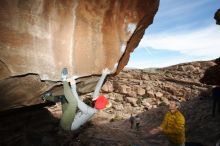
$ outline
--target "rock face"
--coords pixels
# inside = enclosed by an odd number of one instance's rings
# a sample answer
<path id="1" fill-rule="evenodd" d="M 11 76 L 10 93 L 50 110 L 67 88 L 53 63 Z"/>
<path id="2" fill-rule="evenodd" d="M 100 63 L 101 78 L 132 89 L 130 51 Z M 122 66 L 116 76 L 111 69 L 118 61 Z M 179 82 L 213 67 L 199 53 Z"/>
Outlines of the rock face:
<path id="1" fill-rule="evenodd" d="M 216 19 L 216 24 L 220 25 L 220 9 L 218 9 L 215 14 L 214 17 L 215 21 Z"/>
<path id="2" fill-rule="evenodd" d="M 5 74 L 0 74 L 1 79 L 11 76 L 21 75 L 29 73 L 38 73 L 42 80 L 60 80 L 60 72 L 63 67 L 67 67 L 70 74 L 78 75 L 80 77 L 93 74 L 100 74 L 103 68 L 108 68 L 114 71 L 114 65 L 119 63 L 119 59 L 123 60 L 119 68 L 123 68 L 126 64 L 126 59 L 129 54 L 138 44 L 146 28 L 151 24 L 158 7 L 158 0 L 144 0 L 140 1 L 126 0 L 119 1 L 99 0 L 81 0 L 77 1 L 71 0 L 58 1 L 54 0 L 50 1 L 44 0 L 38 1 L 10 0 L 12 1 L 2 0 L 0 4 L 1 11 L 0 16 L 0 30 L 1 34 L 0 43 L 0 53 L 1 65 Z"/>
<path id="3" fill-rule="evenodd" d="M 205 84 L 199 81 L 204 78 L 207 70 L 216 66 L 216 60 L 211 61 L 206 61 L 186 63 L 176 65 L 164 68 L 156 69 L 156 68 L 140 70 L 134 69 L 125 69 L 116 76 L 108 78 L 106 82 L 102 88 L 102 94 L 108 97 L 112 103 L 112 108 L 107 109 L 108 115 L 102 115 L 104 120 L 95 120 L 101 122 L 103 121 L 107 123 L 116 119 L 124 119 L 129 118 L 131 113 L 134 114 L 139 114 L 161 106 L 168 105 L 170 100 L 177 100 L 181 102 L 190 101 L 197 99 L 201 99 L 205 98 L 210 97 L 212 88 L 212 86 Z M 82 100 L 90 105 L 91 101 L 91 93 L 81 96 Z M 56 112 L 52 112 L 56 117 Z"/>
<path id="4" fill-rule="evenodd" d="M 205 73 L 203 78 L 200 81 L 203 83 L 211 85 L 216 85 L 220 86 L 220 77 L 219 79 L 220 71 L 220 58 L 219 58 L 214 61 L 215 63 L 215 65 L 207 69 Z M 216 24 L 219 25 L 220 25 L 220 9 L 218 9 L 215 14 L 214 17 L 215 21 L 216 19 Z"/>
<path id="5" fill-rule="evenodd" d="M 163 105 L 168 105 L 169 100 L 189 101 L 195 98 L 203 97 L 207 97 L 211 95 L 211 86 L 205 84 L 200 82 L 201 79 L 205 78 L 207 71 L 211 68 L 215 68 L 216 64 L 216 61 L 204 61 L 202 62 L 195 62 L 180 64 L 172 66 L 165 68 L 158 69 L 132 70 L 124 70 L 118 75 L 114 77 L 110 77 L 104 85 L 102 89 L 104 94 L 110 97 L 113 103 L 113 109 L 115 110 L 110 111 L 121 118 L 128 118 L 131 113 L 137 114 Z M 215 78 L 209 81 L 219 81 Z M 211 78 L 213 76 L 208 76 Z"/>
<path id="6" fill-rule="evenodd" d="M 93 78 L 89 83 L 88 76 L 95 74 L 100 74 L 104 68 L 109 68 L 114 73 L 119 73 L 127 63 L 131 52 L 135 49 L 143 35 L 145 30 L 152 22 L 158 8 L 159 0 L 141 0 L 137 1 L 131 0 L 122 0 L 118 1 L 110 0 L 65 0 L 61 1 L 53 0 L 42 0 L 38 1 L 26 0 L 0 0 L 0 74 L 1 86 L 10 84 L 14 81 L 9 82 L 5 79 L 15 76 L 19 76 L 22 81 L 26 74 L 39 75 L 39 82 L 36 82 L 37 86 L 41 84 L 41 80 L 60 81 L 60 72 L 63 67 L 67 67 L 70 75 L 76 75 L 80 77 L 87 77 L 79 80 L 83 85 L 78 87 L 80 89 L 84 87 L 83 92 L 89 92 L 95 88 L 91 86 L 97 82 L 97 77 Z M 33 93 L 34 97 L 39 96 L 39 90 L 43 92 L 42 88 L 35 90 L 26 90 L 21 86 L 10 92 L 13 98 L 1 96 L 0 101 L 3 98 L 13 105 L 13 100 L 18 99 L 23 103 L 29 100 L 29 97 L 22 97 L 16 94 L 17 90 L 24 90 L 28 94 Z M 0 93 L 2 95 L 5 89 L 2 87 Z M 26 86 L 33 86 L 31 82 Z M 49 89 L 48 85 L 44 90 L 45 91 Z M 88 84 L 89 89 L 85 89 Z"/>
<path id="7" fill-rule="evenodd" d="M 115 119 L 121 119 L 128 118 L 131 113 L 138 114 L 161 106 L 168 105 L 170 100 L 179 100 L 180 102 L 187 101 L 209 97 L 211 93 L 212 86 L 199 82 L 205 79 L 206 83 L 213 83 L 220 80 L 215 78 L 215 76 L 207 75 L 207 73 L 211 68 L 215 68 L 217 63 L 219 59 L 211 61 L 206 61 L 186 63 L 176 65 L 164 68 L 158 69 L 155 68 L 142 70 L 130 69 L 125 69 L 116 76 L 108 78 L 106 82 L 102 88 L 102 93 L 111 99 L 112 104 L 112 108 L 108 111 L 110 114 L 105 122 L 108 122 Z M 91 92 L 88 94 L 81 97 L 84 99 L 91 99 Z M 215 75 L 220 73 L 216 73 L 210 72 Z"/>
<path id="8" fill-rule="evenodd" d="M 212 66 L 205 71 L 203 78 L 202 77 L 200 81 L 203 83 L 210 85 L 219 85 L 220 87 L 220 77 L 219 79 L 220 71 L 220 58 L 219 58 L 214 61 L 215 65 L 213 66 Z"/>
<path id="9" fill-rule="evenodd" d="M 161 106 L 168 105 L 170 100 L 179 100 L 180 102 L 191 101 L 195 99 L 201 99 L 210 97 L 211 93 L 212 86 L 199 82 L 206 77 L 207 70 L 216 66 L 216 60 L 212 61 L 206 61 L 186 63 L 176 65 L 164 68 L 158 69 L 147 69 L 143 70 L 129 69 L 125 69 L 116 76 L 108 78 L 106 82 L 102 88 L 102 93 L 110 99 L 112 103 L 112 109 L 107 110 L 108 114 L 107 116 L 103 115 L 99 116 L 106 120 L 95 120 L 99 122 L 105 121 L 103 122 L 107 123 L 119 119 L 124 119 L 129 118 L 131 113 L 135 114 L 139 114 Z M 84 101 L 87 103 L 90 103 L 84 99 L 90 100 L 91 98 L 91 93 L 81 96 Z M 56 112 L 52 112 L 56 117 Z"/>

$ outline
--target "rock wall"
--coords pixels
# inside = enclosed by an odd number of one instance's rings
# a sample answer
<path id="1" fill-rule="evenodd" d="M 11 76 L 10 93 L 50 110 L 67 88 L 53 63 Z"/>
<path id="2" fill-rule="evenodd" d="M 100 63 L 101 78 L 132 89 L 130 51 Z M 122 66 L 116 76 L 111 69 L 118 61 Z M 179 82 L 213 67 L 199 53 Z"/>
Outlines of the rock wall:
<path id="1" fill-rule="evenodd" d="M 220 71 L 220 58 L 217 59 L 213 62 L 215 63 L 214 66 L 212 66 L 205 71 L 204 75 L 201 79 L 200 82 L 210 85 L 216 85 L 220 86 L 220 77 L 219 79 Z"/>
<path id="2" fill-rule="evenodd" d="M 110 112 L 115 113 L 112 115 L 116 115 L 122 118 L 128 118 L 131 112 L 135 114 L 144 112 L 145 110 L 149 110 L 156 107 L 164 105 L 168 105 L 170 99 L 171 100 L 188 101 L 196 98 L 200 98 L 207 97 L 211 95 L 211 86 L 204 84 L 199 81 L 203 78 L 205 73 L 207 69 L 214 67 L 216 65 L 215 61 L 204 61 L 202 62 L 198 62 L 186 63 L 172 66 L 165 68 L 157 69 L 133 70 L 123 70 L 118 76 L 108 78 L 102 89 L 104 94 L 105 94 L 112 100 L 113 106 L 112 110 Z"/>
<path id="3" fill-rule="evenodd" d="M 218 9 L 215 14 L 214 17 L 215 21 L 216 19 L 216 24 L 220 25 L 220 9 Z"/>
<path id="4" fill-rule="evenodd" d="M 119 73 L 127 63 L 131 52 L 135 49 L 142 37 L 146 28 L 151 24 L 159 6 L 159 0 L 67 0 L 40 0 L 36 1 L 30 0 L 1 0 L 0 3 L 0 84 L 1 88 L 0 92 L 0 104 L 2 99 L 7 102 L 7 105 L 14 105 L 18 98 L 20 102 L 16 102 L 16 105 L 23 104 L 25 105 L 30 99 L 38 97 L 44 92 L 51 88 L 51 86 L 46 86 L 48 88 L 39 88 L 35 89 L 26 87 L 41 86 L 42 83 L 46 85 L 46 81 L 60 81 L 60 72 L 63 67 L 67 67 L 70 75 L 76 75 L 81 78 L 76 81 L 84 85 L 77 88 L 84 92 L 91 92 L 99 77 L 90 77 L 90 75 L 100 75 L 104 68 L 109 68 L 114 73 Z M 38 82 L 32 84 L 31 80 L 25 84 L 17 87 L 9 93 L 7 89 L 9 85 L 16 81 L 13 77 L 17 76 L 21 83 L 27 75 L 35 75 L 35 78 L 39 78 Z M 23 93 L 27 93 L 27 95 L 21 94 L 17 94 L 19 90 Z M 30 93 L 35 96 L 29 97 Z M 7 79 L 12 77 L 12 81 Z M 58 82 L 54 82 L 54 87 Z"/>
<path id="5" fill-rule="evenodd" d="M 220 58 L 219 58 L 214 61 L 215 63 L 215 65 L 207 69 L 205 73 L 203 78 L 200 81 L 203 83 L 211 85 L 216 85 L 220 86 L 220 77 L 219 79 L 220 71 Z M 215 12 L 214 19 L 216 20 L 216 24 L 219 25 L 220 25 L 220 9 L 219 9 Z"/>
<path id="6" fill-rule="evenodd" d="M 68 67 L 69 73 L 81 77 L 101 73 L 102 69 L 109 68 L 114 73 L 121 58 L 122 62 L 118 68 L 122 69 L 127 63 L 129 54 L 137 45 L 142 37 L 145 30 L 152 22 L 159 4 L 158 0 L 124 0 L 120 1 L 110 0 L 66 0 L 62 1 L 56 0 L 42 0 L 38 1 L 24 0 L 0 0 L 0 31 L 1 35 L 0 40 L 0 58 L 2 71 L 0 75 L 0 80 L 12 76 L 21 75 L 29 73 L 33 73 L 38 74 L 42 80 L 60 80 L 60 72 L 63 67 Z"/>

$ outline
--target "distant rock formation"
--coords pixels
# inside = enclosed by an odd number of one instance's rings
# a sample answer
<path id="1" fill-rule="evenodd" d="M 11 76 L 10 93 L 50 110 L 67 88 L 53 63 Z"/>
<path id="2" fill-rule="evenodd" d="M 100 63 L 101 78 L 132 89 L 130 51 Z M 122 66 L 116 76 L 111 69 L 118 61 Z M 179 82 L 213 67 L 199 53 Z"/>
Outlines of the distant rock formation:
<path id="1" fill-rule="evenodd" d="M 219 79 L 220 71 L 220 57 L 214 61 L 215 63 L 215 65 L 207 69 L 205 73 L 203 78 L 200 81 L 203 83 L 211 85 L 219 85 L 220 87 L 220 77 Z M 215 14 L 214 17 L 215 21 L 216 19 L 216 24 L 220 25 L 220 9 L 218 9 Z"/>
<path id="2" fill-rule="evenodd" d="M 113 101 L 113 108 L 120 113 L 120 110 L 124 115 L 128 116 L 131 114 L 128 112 L 141 112 L 163 105 L 167 105 L 171 99 L 182 101 L 190 100 L 196 98 L 204 96 L 209 96 L 211 87 L 207 85 L 200 82 L 200 79 L 203 78 L 205 72 L 208 69 L 215 66 L 215 61 L 202 61 L 200 62 L 196 62 L 180 64 L 164 68 L 158 69 L 132 70 L 124 70 L 118 75 L 114 77 L 108 79 L 106 83 L 103 87 L 103 92 L 108 94 L 108 95 Z"/>
<path id="3" fill-rule="evenodd" d="M 215 21 L 216 19 L 216 24 L 220 25 L 220 9 L 218 9 L 215 14 L 214 17 Z"/>
<path id="4" fill-rule="evenodd" d="M 210 85 L 219 85 L 220 87 L 220 76 L 219 78 L 220 72 L 220 58 L 219 58 L 214 61 L 215 65 L 213 66 L 212 66 L 205 71 L 203 78 L 202 77 L 200 81 L 203 83 Z"/>
<path id="5" fill-rule="evenodd" d="M 112 113 L 113 117 L 116 116 L 122 118 L 128 118 L 130 115 L 130 113 L 140 113 L 163 105 L 167 105 L 171 99 L 182 101 L 191 100 L 195 98 L 206 97 L 210 96 L 211 92 L 211 86 L 205 84 L 200 82 L 201 78 L 203 78 L 208 69 L 215 67 L 216 63 L 215 61 L 201 61 L 197 62 L 185 63 L 159 69 L 154 68 L 150 69 L 139 70 L 135 69 L 125 69 L 118 75 L 113 77 L 109 77 L 104 85 L 102 89 L 103 94 L 105 94 L 111 99 L 113 104 L 112 109 L 108 112 Z M 219 80 L 214 78 L 213 80 Z"/>

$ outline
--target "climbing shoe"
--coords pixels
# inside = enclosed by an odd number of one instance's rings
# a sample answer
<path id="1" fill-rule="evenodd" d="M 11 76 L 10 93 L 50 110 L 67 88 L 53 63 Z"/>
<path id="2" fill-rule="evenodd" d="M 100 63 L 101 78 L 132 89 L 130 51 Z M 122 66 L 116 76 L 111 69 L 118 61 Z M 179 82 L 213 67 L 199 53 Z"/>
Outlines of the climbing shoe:
<path id="1" fill-rule="evenodd" d="M 62 81 L 66 81 L 68 73 L 68 72 L 67 68 L 63 68 L 61 72 L 61 77 Z"/>
<path id="2" fill-rule="evenodd" d="M 43 95 L 41 96 L 43 97 L 41 97 L 43 101 L 46 101 L 48 97 L 52 96 L 52 93 L 51 92 L 47 92 Z"/>

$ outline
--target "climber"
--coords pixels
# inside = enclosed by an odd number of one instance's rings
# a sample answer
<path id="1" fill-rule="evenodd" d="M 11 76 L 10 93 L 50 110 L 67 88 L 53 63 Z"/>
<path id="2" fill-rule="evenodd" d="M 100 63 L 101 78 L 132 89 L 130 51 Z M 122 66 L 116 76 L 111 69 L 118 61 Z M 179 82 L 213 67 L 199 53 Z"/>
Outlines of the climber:
<path id="1" fill-rule="evenodd" d="M 135 117 L 135 122 L 136 130 L 138 131 L 140 126 L 140 122 L 141 120 L 139 116 L 137 114 Z"/>
<path id="2" fill-rule="evenodd" d="M 102 73 L 102 75 L 96 86 L 93 96 L 93 101 L 95 101 L 95 108 L 93 108 L 89 106 L 79 99 L 78 95 L 76 91 L 76 85 L 75 78 L 77 77 L 72 77 L 68 79 L 67 78 L 68 72 L 66 68 L 65 67 L 62 71 L 61 76 L 63 82 L 64 92 L 64 98 L 61 98 L 62 108 L 62 114 L 60 124 L 61 128 L 65 130 L 75 130 L 88 121 L 97 111 L 103 109 L 108 108 L 112 105 L 111 104 L 107 98 L 103 96 L 98 96 L 99 92 L 101 88 L 105 78 L 110 73 L 108 69 L 104 69 Z M 47 94 L 44 96 L 44 100 L 54 101 L 55 100 L 54 96 Z M 70 87 L 67 81 L 69 81 L 71 86 L 71 89 Z M 79 111 L 76 113 L 78 107 Z"/>
<path id="3" fill-rule="evenodd" d="M 169 107 L 169 111 L 166 114 L 162 123 L 159 127 L 155 128 L 150 131 L 150 134 L 154 135 L 155 134 L 160 133 L 158 132 L 162 132 L 165 134 L 169 141 L 169 146 L 185 146 L 185 119 L 181 112 L 179 111 L 180 105 L 180 103 L 175 101 L 170 101 Z"/>
<path id="4" fill-rule="evenodd" d="M 132 113 L 129 119 L 130 124 L 130 128 L 133 129 L 134 128 L 135 118 Z"/>

